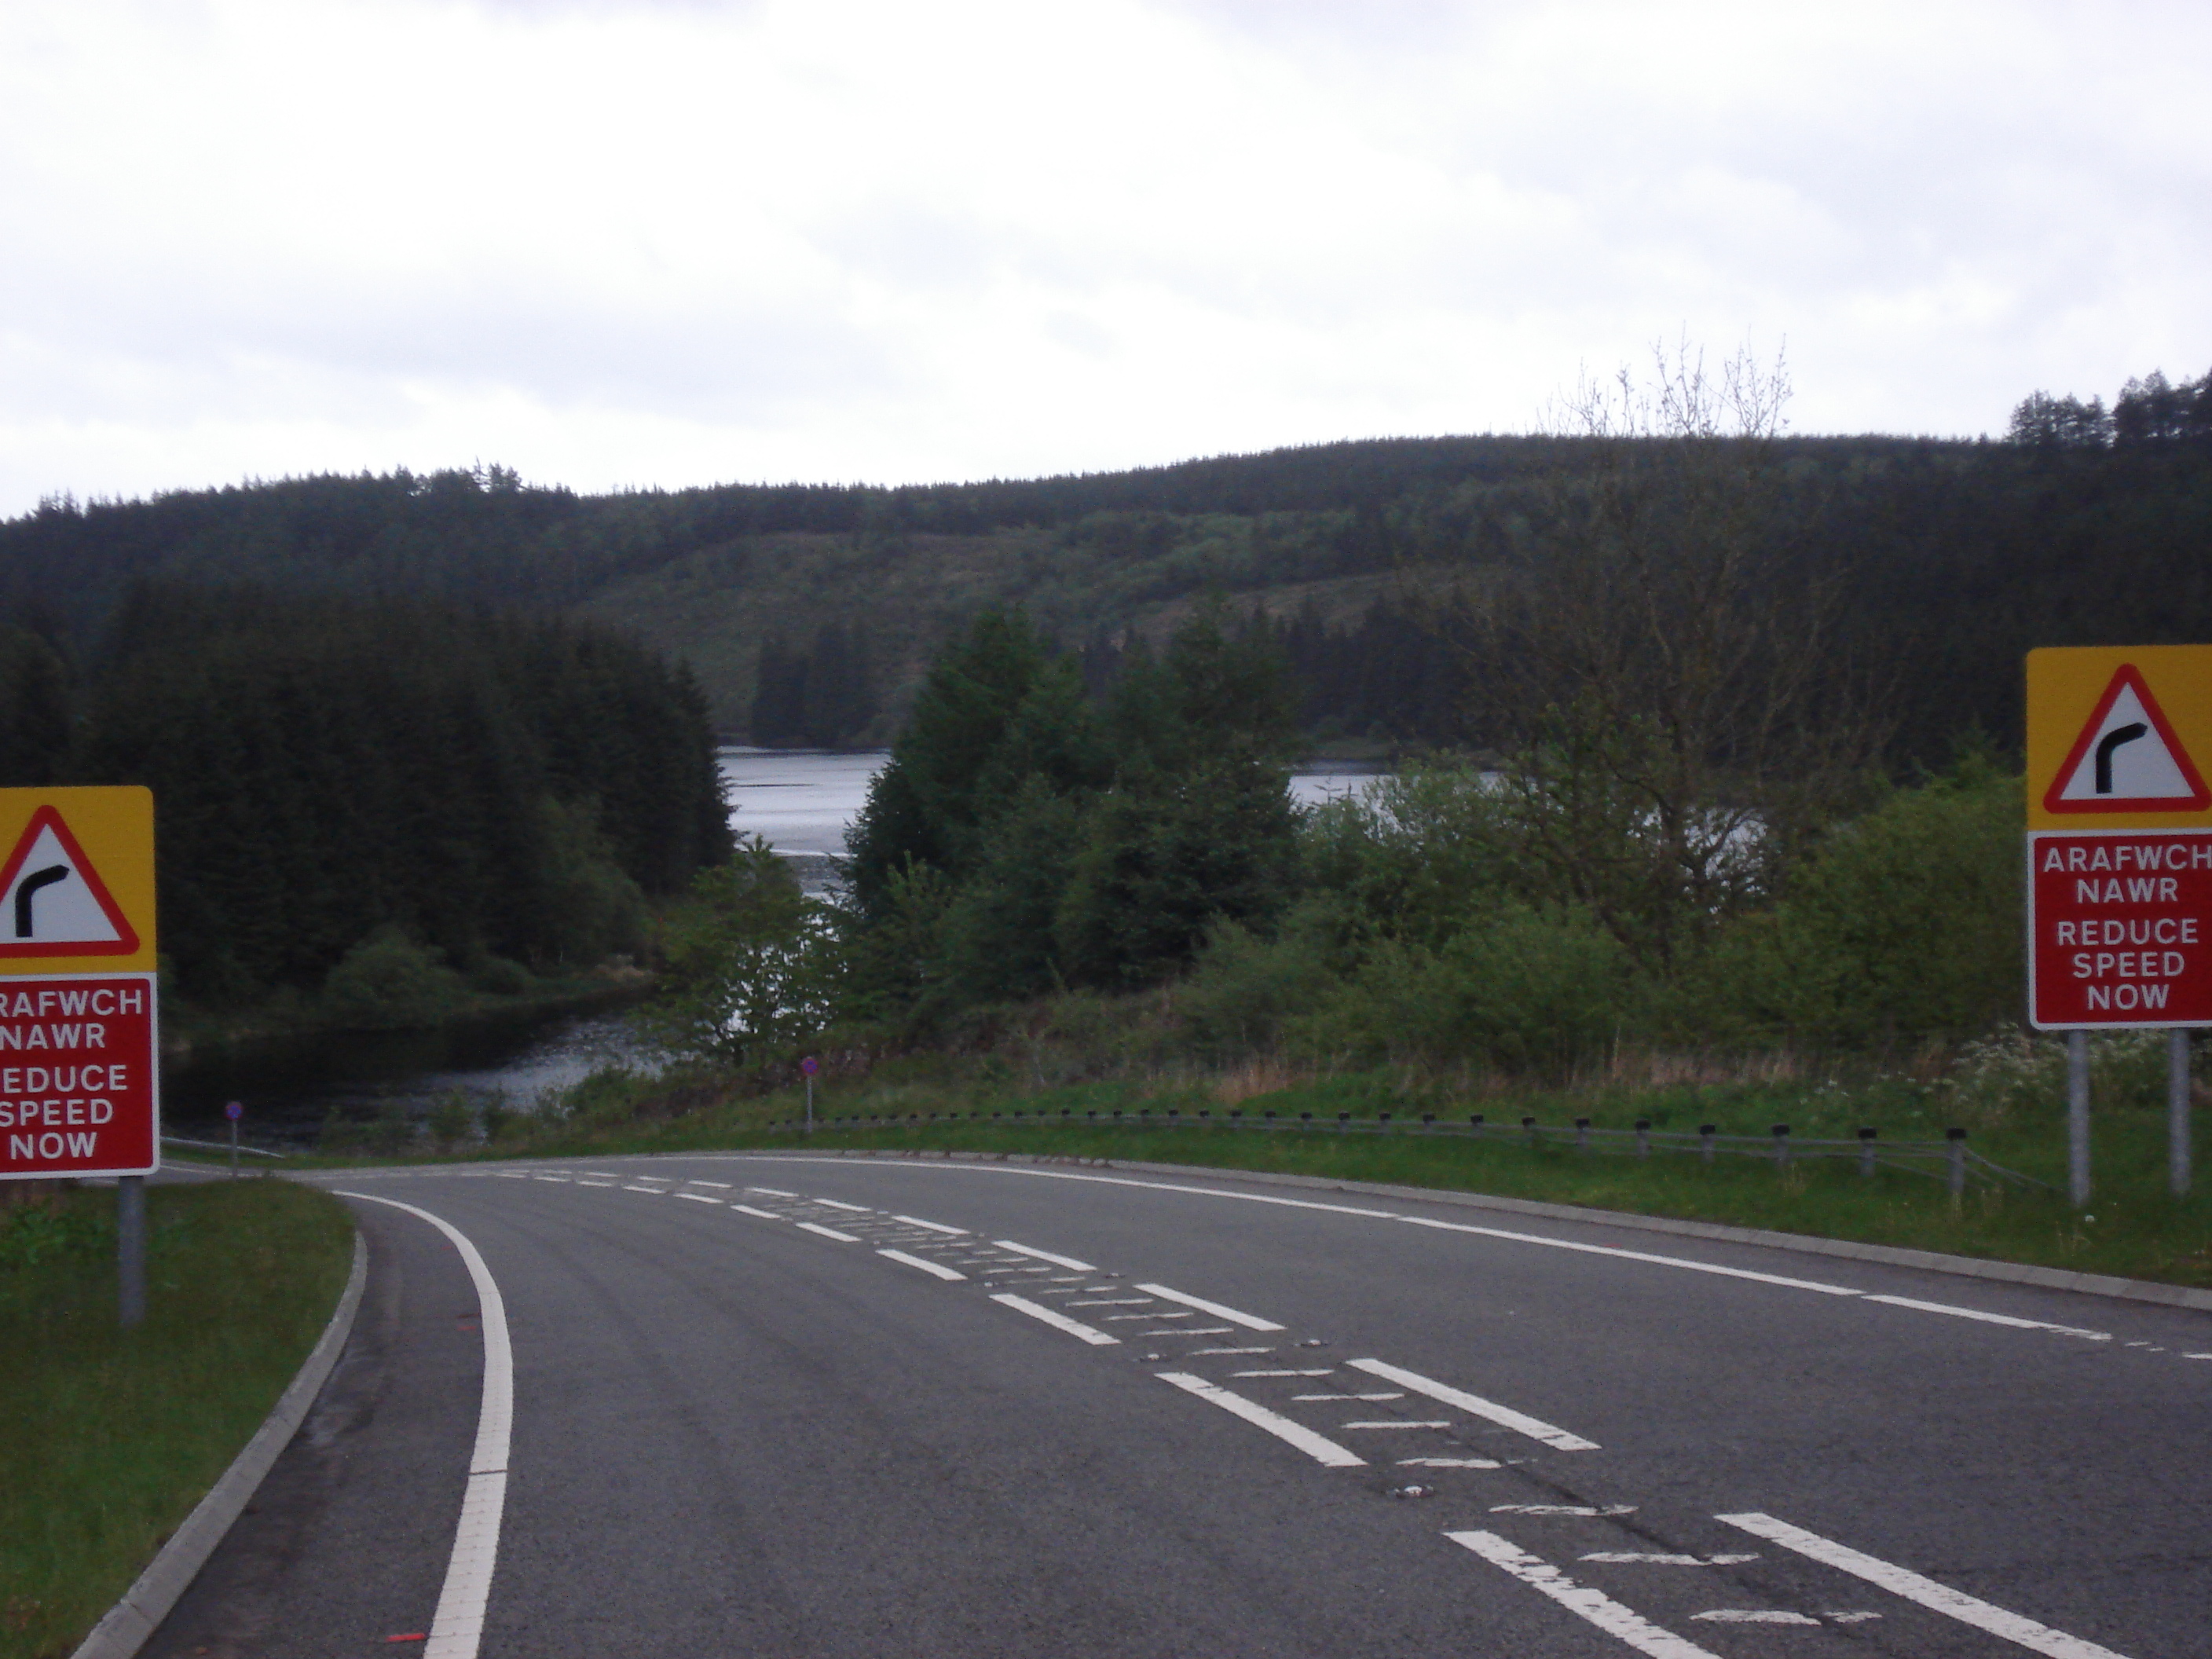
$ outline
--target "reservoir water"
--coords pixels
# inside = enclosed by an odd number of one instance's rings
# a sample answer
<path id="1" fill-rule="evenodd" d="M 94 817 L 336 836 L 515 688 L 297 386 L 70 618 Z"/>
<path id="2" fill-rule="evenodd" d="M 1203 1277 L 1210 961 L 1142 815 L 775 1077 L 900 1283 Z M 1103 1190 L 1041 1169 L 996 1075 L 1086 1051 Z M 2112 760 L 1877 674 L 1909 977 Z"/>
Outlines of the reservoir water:
<path id="1" fill-rule="evenodd" d="M 235 1098 L 246 1106 L 245 1139 L 270 1147 L 306 1146 L 333 1106 L 350 1119 L 364 1120 L 396 1106 L 418 1115 L 441 1097 L 458 1091 L 479 1105 L 495 1097 L 515 1109 L 530 1109 L 545 1092 L 571 1085 L 603 1066 L 650 1064 L 618 1007 L 522 1014 L 433 1030 L 335 1033 L 259 1041 L 196 1054 L 163 1066 L 163 1116 L 168 1133 L 210 1141 L 223 1138 L 223 1103 Z M 793 860 L 809 890 L 820 891 L 887 751 L 823 752 L 728 748 L 717 757 L 736 831 L 759 836 Z M 1304 769 L 1291 780 L 1294 798 L 1307 805 L 1351 792 L 1375 775 L 1375 769 L 1340 766 Z"/>

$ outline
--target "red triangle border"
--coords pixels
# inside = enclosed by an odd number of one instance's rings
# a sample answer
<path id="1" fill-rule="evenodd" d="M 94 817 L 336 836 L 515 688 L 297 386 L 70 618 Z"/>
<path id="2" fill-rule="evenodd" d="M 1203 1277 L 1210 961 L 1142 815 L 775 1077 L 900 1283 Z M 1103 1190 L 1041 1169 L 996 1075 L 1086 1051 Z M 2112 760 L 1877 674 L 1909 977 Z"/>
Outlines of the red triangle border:
<path id="1" fill-rule="evenodd" d="M 2179 812 L 2202 811 L 2212 806 L 2212 793 L 2138 669 L 2131 662 L 2120 665 L 2045 794 L 2043 806 L 2050 813 Z M 2096 733 L 2124 688 L 2133 688 L 2146 714 L 2194 793 L 2188 798 L 2120 798 L 2094 800 L 2063 800 L 2059 797 L 2089 750 Z M 0 876 L 0 891 L 11 877 Z"/>
<path id="2" fill-rule="evenodd" d="M 51 829 L 119 938 L 107 942 L 64 941 L 49 943 L 18 943 L 0 929 L 0 958 L 68 957 L 134 955 L 140 948 L 139 937 L 56 807 L 49 803 L 36 809 L 0 873 L 0 896 L 9 891 L 42 829 Z"/>

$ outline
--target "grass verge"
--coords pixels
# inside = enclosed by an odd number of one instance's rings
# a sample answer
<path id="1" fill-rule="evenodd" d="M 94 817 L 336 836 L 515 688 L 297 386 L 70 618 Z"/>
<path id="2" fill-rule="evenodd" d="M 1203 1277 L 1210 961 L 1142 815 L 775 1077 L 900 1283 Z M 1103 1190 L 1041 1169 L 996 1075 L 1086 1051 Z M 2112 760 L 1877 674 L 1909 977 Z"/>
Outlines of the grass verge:
<path id="1" fill-rule="evenodd" d="M 7 1401 L 0 1461 L 0 1659 L 49 1659 L 68 1653 L 133 1580 L 258 1428 L 326 1324 L 349 1270 L 352 1228 L 342 1206 L 325 1194 L 283 1181 L 244 1180 L 149 1189 L 148 1319 L 135 1333 L 117 1329 L 112 1191 L 88 1188 L 0 1212 L 0 1398 Z"/>

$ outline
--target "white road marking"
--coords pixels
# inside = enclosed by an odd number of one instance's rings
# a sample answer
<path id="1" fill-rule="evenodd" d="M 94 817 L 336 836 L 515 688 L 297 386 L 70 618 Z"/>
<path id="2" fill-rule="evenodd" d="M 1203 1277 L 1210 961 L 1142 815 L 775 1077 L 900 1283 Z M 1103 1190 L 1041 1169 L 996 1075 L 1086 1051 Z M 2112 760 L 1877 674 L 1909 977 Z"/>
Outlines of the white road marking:
<path id="1" fill-rule="evenodd" d="M 1150 1301 L 1151 1297 L 1138 1297 L 1079 1299 L 1069 1302 L 1067 1306 L 1140 1306 Z"/>
<path id="2" fill-rule="evenodd" d="M 1498 1534 L 1480 1530 L 1446 1532 L 1445 1536 L 1499 1568 L 1651 1659 L 1717 1659 L 1711 1652 L 1656 1625 L 1596 1589 L 1578 1584 L 1554 1566 L 1522 1550 Z"/>
<path id="3" fill-rule="evenodd" d="M 1409 1467 L 1496 1469 L 1505 1466 L 1498 1460 L 1471 1458 L 1428 1457 L 1412 1457 L 1395 1460 L 1398 1466 Z"/>
<path id="4" fill-rule="evenodd" d="M 526 1172 L 500 1171 L 496 1172 L 498 1178 L 518 1179 L 528 1179 L 532 1178 Z"/>
<path id="5" fill-rule="evenodd" d="M 1104 1322 L 1155 1320 L 1168 1318 L 1191 1317 L 1188 1314 L 1166 1314 L 1152 1311 L 1145 1313 L 1114 1315 L 1103 1316 Z M 1073 1302 L 1066 1305 L 1079 1305 Z"/>
<path id="6" fill-rule="evenodd" d="M 789 1199 L 797 1198 L 798 1194 L 782 1190 L 757 1186 L 749 1186 L 744 1190 L 766 1195 Z"/>
<path id="7" fill-rule="evenodd" d="M 1816 1626 L 1821 1622 L 1817 1619 L 1794 1612 L 1776 1610 L 1715 1609 L 1692 1614 L 1692 1620 L 1739 1624 L 1757 1624 Z"/>
<path id="8" fill-rule="evenodd" d="M 1199 1376 L 1184 1373 L 1156 1373 L 1164 1381 L 1209 1401 L 1303 1451 L 1328 1468 L 1364 1467 L 1365 1460 L 1346 1449 L 1288 1418 L 1274 1413 Z"/>
<path id="9" fill-rule="evenodd" d="M 862 1242 L 853 1235 L 813 1223 L 802 1221 L 795 1224 L 799 1229 L 836 1242 Z"/>
<path id="10" fill-rule="evenodd" d="M 1346 1431 L 1437 1430 L 1449 1428 L 1453 1425 L 1447 1420 L 1417 1421 L 1386 1420 L 1359 1420 L 1342 1423 L 1338 1427 Z"/>
<path id="11" fill-rule="evenodd" d="M 895 1249 L 881 1249 L 877 1253 L 888 1259 L 918 1269 L 944 1280 L 964 1282 L 967 1276 L 957 1270 L 912 1255 Z"/>
<path id="12" fill-rule="evenodd" d="M 1094 1266 L 1079 1260 L 1022 1245 L 1007 1240 L 993 1241 L 997 1248 L 1064 1267 L 1079 1273 L 1092 1273 L 1100 1271 Z"/>
<path id="13" fill-rule="evenodd" d="M 1205 1356 L 1258 1355 L 1272 1352 L 1273 1348 L 1263 1346 L 1218 1346 L 1202 1348 L 1191 1351 L 1191 1357 Z M 1179 1334 L 1190 1334 L 1194 1333 L 1183 1332 Z"/>
<path id="14" fill-rule="evenodd" d="M 1701 1558 L 1693 1554 L 1626 1552 L 1595 1552 L 1583 1554 L 1578 1559 L 1584 1561 L 1615 1564 L 1638 1564 L 1695 1566 L 1737 1565 L 1757 1560 L 1759 1557 L 1752 1553 L 1726 1553 Z"/>
<path id="15" fill-rule="evenodd" d="M 1490 1506 L 1492 1513 L 1569 1516 L 1586 1518 L 1599 1518 L 1622 1516 L 1637 1512 L 1637 1506 L 1619 1504 L 1601 1506 L 1556 1505 L 1548 1504 L 1501 1504 Z"/>
<path id="16" fill-rule="evenodd" d="M 990 1298 L 1094 1346 L 1119 1345 L 1120 1339 L 1062 1315 L 1056 1310 L 1009 1292 L 993 1294 Z"/>
<path id="17" fill-rule="evenodd" d="M 1244 1313 L 1229 1307 L 1153 1284 L 1139 1284 L 1135 1289 L 1231 1322 L 1249 1329 L 1264 1332 L 1281 1331 L 1285 1328 L 1281 1324 Z"/>
<path id="18" fill-rule="evenodd" d="M 817 1198 L 808 1200 L 814 1204 L 855 1213 L 872 1213 L 871 1207 L 821 1198 Z"/>
<path id="19" fill-rule="evenodd" d="M 719 1206 L 724 1201 L 720 1199 L 707 1194 L 696 1194 L 684 1192 L 678 1192 L 672 1195 L 689 1200 Z"/>
<path id="20" fill-rule="evenodd" d="M 732 1183 L 697 1178 L 687 1178 L 687 1184 L 711 1187 L 726 1190 L 731 1187 Z"/>
<path id="21" fill-rule="evenodd" d="M 1310 1402 L 1354 1403 L 1402 1400 L 1405 1396 L 1403 1393 L 1385 1391 L 1352 1394 L 1334 1393 L 1293 1395 L 1294 1401 Z"/>
<path id="22" fill-rule="evenodd" d="M 1915 1573 L 1759 1512 L 1720 1515 L 1715 1518 L 1868 1582 L 1898 1595 L 2053 1659 L 2124 1659 L 2110 1650 L 1996 1607 Z"/>
<path id="23" fill-rule="evenodd" d="M 1241 1378 L 1262 1377 L 1310 1377 L 1325 1376 L 1331 1374 L 1333 1368 L 1325 1368 L 1318 1370 L 1255 1370 L 1233 1372 L 1232 1376 Z"/>
<path id="24" fill-rule="evenodd" d="M 1178 1330 L 1147 1334 L 1172 1334 L 1191 1337 L 1235 1334 L 1232 1327 L 1214 1327 L 1211 1328 L 1183 1328 Z M 1173 1315 L 1155 1315 L 1154 1317 L 1173 1317 Z M 1255 1352 L 1271 1352 L 1267 1349 L 1261 1349 Z"/>
<path id="25" fill-rule="evenodd" d="M 340 1190 L 339 1194 L 397 1207 L 433 1224 L 452 1243 L 462 1258 L 477 1292 L 484 1365 L 477 1434 L 453 1545 L 424 1652 L 425 1659 L 476 1659 L 482 1637 L 485 1609 L 495 1564 L 503 1512 L 513 1414 L 513 1358 L 502 1297 L 476 1245 L 452 1224 L 427 1211 L 398 1200 Z"/>
<path id="26" fill-rule="evenodd" d="M 564 1175 L 539 1175 L 531 1177 L 536 1180 L 566 1184 L 571 1178 Z"/>
<path id="27" fill-rule="evenodd" d="M 609 1179 L 619 1179 L 618 1172 L 586 1170 L 585 1175 Z"/>
<path id="28" fill-rule="evenodd" d="M 1601 1449 L 1595 1443 L 1544 1421 L 1407 1370 L 1372 1358 L 1362 1358 L 1346 1362 L 1352 1367 L 1402 1386 L 1536 1439 L 1559 1450 L 1594 1450 Z"/>
<path id="29" fill-rule="evenodd" d="M 2193 1360 L 2212 1360 L 2212 1352 L 2185 1352 L 2182 1357 Z"/>
<path id="30" fill-rule="evenodd" d="M 611 1188 L 618 1184 L 613 1180 L 605 1180 L 579 1179 L 574 1184 L 594 1188 Z"/>
<path id="31" fill-rule="evenodd" d="M 902 1214 L 894 1214 L 894 1219 L 936 1233 L 964 1237 L 967 1231 Z"/>
<path id="32" fill-rule="evenodd" d="M 744 1213 L 761 1218 L 781 1220 L 786 1218 L 778 1213 L 732 1201 L 728 1207 Z"/>
<path id="33" fill-rule="evenodd" d="M 2112 1334 L 1893 1295 L 1869 1293 L 1863 1298 L 1870 1302 L 1940 1314 L 2016 1328 L 2036 1329 L 2097 1341 L 2112 1341 Z"/>
<path id="34" fill-rule="evenodd" d="M 653 1195 L 666 1195 L 663 1188 L 635 1185 L 625 1185 L 622 1189 L 635 1192 L 646 1193 Z"/>

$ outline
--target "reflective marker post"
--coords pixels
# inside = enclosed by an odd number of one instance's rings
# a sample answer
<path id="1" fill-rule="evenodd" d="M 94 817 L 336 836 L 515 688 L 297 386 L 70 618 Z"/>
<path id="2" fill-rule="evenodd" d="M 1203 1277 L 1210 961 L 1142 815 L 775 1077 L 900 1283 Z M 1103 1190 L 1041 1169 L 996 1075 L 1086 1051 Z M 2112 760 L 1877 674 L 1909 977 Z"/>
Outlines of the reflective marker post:
<path id="1" fill-rule="evenodd" d="M 2091 1194 L 2091 1161 L 2089 1108 L 2089 1068 L 2088 1035 L 2085 1030 L 2075 1029 L 2068 1032 L 2068 1133 L 2070 1201 L 2078 1209 L 2088 1204 Z"/>
<path id="2" fill-rule="evenodd" d="M 117 1179 L 117 1212 L 118 1261 L 118 1315 L 120 1326 L 128 1331 L 143 1322 L 146 1309 L 145 1239 L 145 1201 L 143 1177 L 125 1175 Z"/>
<path id="3" fill-rule="evenodd" d="M 2177 1199 L 2188 1197 L 2191 1188 L 2191 1042 L 2188 1030 L 2177 1028 L 2169 1031 L 2169 1182 L 2171 1194 Z"/>

